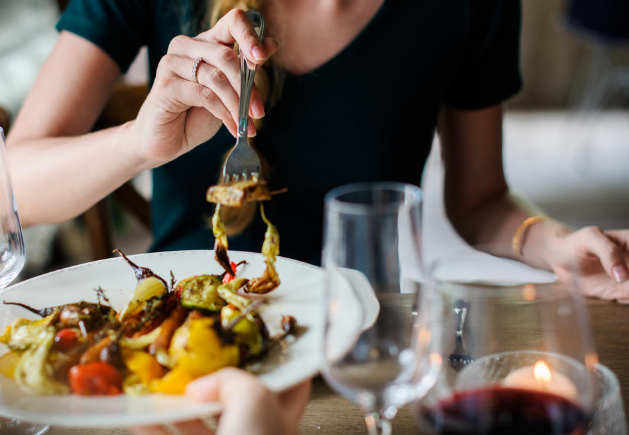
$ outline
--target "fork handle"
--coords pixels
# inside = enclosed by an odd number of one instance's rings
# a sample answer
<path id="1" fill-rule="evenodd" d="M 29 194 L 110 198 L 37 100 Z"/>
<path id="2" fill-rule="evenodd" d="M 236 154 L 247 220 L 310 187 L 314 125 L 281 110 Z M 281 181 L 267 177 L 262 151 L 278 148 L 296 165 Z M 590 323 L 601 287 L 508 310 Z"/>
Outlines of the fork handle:
<path id="1" fill-rule="evenodd" d="M 247 137 L 248 131 L 248 115 L 251 93 L 255 75 L 257 70 L 257 64 L 250 67 L 244 55 L 240 52 L 240 66 L 241 88 L 239 107 L 239 114 L 238 137 Z M 260 40 L 263 40 L 265 31 L 265 23 L 262 14 L 256 10 L 248 10 L 246 13 L 251 21 Z"/>
<path id="2" fill-rule="evenodd" d="M 456 332 L 457 342 L 460 338 L 462 341 L 463 330 L 468 311 L 470 305 L 465 301 L 460 299 L 455 301 L 452 309 L 456 316 Z"/>

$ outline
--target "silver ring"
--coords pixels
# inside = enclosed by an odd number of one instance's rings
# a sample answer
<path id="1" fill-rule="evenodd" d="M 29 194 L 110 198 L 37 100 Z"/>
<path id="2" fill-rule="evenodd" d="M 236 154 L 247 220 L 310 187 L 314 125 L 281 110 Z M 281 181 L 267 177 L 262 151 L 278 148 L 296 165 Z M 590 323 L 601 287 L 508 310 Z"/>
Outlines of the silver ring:
<path id="1" fill-rule="evenodd" d="M 194 61 L 191 72 L 191 76 L 193 81 L 198 83 L 197 76 L 198 67 L 202 59 L 201 57 L 197 57 Z"/>

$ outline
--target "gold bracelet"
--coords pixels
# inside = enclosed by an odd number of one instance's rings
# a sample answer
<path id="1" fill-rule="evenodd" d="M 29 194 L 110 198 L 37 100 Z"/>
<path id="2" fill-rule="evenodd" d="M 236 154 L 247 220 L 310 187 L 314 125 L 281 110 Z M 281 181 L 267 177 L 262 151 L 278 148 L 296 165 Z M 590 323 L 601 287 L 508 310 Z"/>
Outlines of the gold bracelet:
<path id="1" fill-rule="evenodd" d="M 552 218 L 548 216 L 534 216 L 526 219 L 521 223 L 515 232 L 512 239 L 512 247 L 514 251 L 517 255 L 522 255 L 521 244 L 522 239 L 524 234 L 529 227 L 537 223 L 548 220 L 552 220 Z"/>

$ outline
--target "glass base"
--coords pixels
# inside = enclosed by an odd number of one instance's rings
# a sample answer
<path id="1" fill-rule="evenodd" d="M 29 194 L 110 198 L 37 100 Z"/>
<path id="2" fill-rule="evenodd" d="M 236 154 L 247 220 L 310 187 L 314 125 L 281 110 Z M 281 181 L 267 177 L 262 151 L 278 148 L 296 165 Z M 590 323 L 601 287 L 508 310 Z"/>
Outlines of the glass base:
<path id="1" fill-rule="evenodd" d="M 0 418 L 0 435 L 38 435 L 43 434 L 48 431 L 49 425 L 36 424 L 25 422 L 19 421 L 21 420 Z"/>

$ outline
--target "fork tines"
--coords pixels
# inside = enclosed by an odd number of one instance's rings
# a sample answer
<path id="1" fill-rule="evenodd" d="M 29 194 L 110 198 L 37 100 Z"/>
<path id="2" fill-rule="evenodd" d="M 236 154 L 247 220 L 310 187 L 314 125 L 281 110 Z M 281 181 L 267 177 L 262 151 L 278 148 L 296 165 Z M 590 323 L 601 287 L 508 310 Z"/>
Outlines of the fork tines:
<path id="1" fill-rule="evenodd" d="M 252 172 L 248 173 L 244 172 L 241 174 L 225 174 L 223 178 L 224 183 L 230 183 L 234 182 L 251 180 L 256 181 L 259 179 L 259 172 Z"/>

